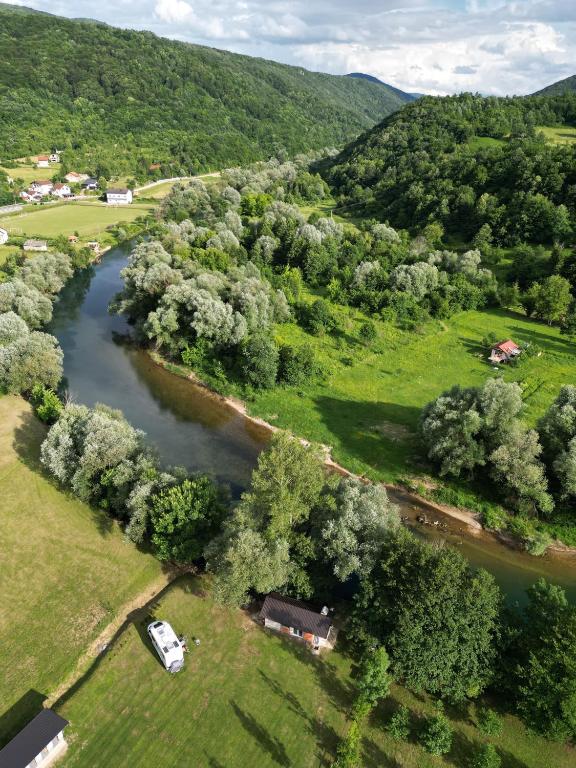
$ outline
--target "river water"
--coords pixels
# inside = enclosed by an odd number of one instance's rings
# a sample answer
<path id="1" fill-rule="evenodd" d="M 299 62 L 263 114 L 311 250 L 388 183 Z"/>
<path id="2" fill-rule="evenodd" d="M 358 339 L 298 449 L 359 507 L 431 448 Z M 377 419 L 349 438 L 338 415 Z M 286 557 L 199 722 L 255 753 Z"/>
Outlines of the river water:
<path id="1" fill-rule="evenodd" d="M 104 256 L 101 263 L 76 275 L 63 290 L 54 309 L 54 316 L 49 329 L 59 340 L 64 353 L 64 372 L 73 401 L 91 406 L 99 402 L 121 410 L 130 423 L 146 432 L 149 441 L 155 448 L 164 464 L 185 466 L 190 471 L 208 473 L 220 482 L 228 483 L 235 497 L 246 486 L 259 452 L 268 440 L 268 432 L 262 427 L 255 425 L 201 387 L 171 374 L 153 363 L 147 354 L 127 343 L 129 327 L 124 319 L 107 313 L 109 302 L 122 286 L 120 271 L 125 266 L 129 250 L 119 246 Z M 460 526 L 426 509 L 428 517 L 445 520 L 449 530 L 418 526 L 416 530 L 421 535 L 458 548 L 475 565 L 491 571 L 511 601 L 522 601 L 525 589 L 541 576 L 562 585 L 576 601 L 576 557 L 550 556 L 535 558 L 522 552 L 512 550 L 487 534 L 472 536 L 460 530 Z M 421 510 L 411 498 L 397 493 L 394 498 L 412 524 Z"/>

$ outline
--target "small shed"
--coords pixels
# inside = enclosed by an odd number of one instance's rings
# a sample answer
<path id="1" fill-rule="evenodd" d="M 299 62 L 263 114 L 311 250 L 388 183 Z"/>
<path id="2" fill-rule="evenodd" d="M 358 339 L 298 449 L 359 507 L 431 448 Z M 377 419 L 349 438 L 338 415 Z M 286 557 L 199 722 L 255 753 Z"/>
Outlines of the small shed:
<path id="1" fill-rule="evenodd" d="M 291 637 L 305 641 L 316 651 L 322 648 L 333 648 L 336 637 L 333 622 L 325 608 L 320 611 L 315 610 L 300 601 L 271 592 L 265 599 L 259 615 L 265 627 L 278 631 Z"/>
<path id="2" fill-rule="evenodd" d="M 43 710 L 0 751 L 0 768 L 40 768 L 50 762 L 66 749 L 66 742 L 63 731 L 69 722 L 48 708 Z"/>
<path id="3" fill-rule="evenodd" d="M 521 354 L 521 350 L 519 346 L 515 344 L 512 340 L 508 339 L 497 344 L 492 347 L 489 359 L 491 363 L 501 363 L 508 362 L 515 357 Z"/>

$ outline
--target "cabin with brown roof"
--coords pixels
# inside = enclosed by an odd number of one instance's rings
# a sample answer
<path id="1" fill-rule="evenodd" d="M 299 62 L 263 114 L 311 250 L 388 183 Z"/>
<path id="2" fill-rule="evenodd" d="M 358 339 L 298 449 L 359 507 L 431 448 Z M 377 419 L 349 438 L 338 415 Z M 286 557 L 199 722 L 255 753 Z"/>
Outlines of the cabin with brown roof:
<path id="1" fill-rule="evenodd" d="M 302 641 L 308 644 L 315 653 L 319 652 L 321 648 L 333 649 L 336 638 L 336 632 L 327 607 L 318 612 L 300 601 L 271 592 L 265 599 L 259 617 L 265 627 L 277 631 L 294 639 Z"/>
<path id="2" fill-rule="evenodd" d="M 490 362 L 498 364 L 507 362 L 521 354 L 522 351 L 519 346 L 515 344 L 512 340 L 508 339 L 497 344 L 492 347 L 490 356 L 489 357 Z"/>

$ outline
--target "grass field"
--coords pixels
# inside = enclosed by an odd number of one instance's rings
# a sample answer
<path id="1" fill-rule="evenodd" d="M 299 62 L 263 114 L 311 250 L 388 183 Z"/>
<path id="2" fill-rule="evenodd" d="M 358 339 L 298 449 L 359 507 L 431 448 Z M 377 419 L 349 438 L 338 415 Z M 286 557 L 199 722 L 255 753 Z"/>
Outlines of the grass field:
<path id="1" fill-rule="evenodd" d="M 26 183 L 30 183 L 35 180 L 50 179 L 56 174 L 60 172 L 61 165 L 55 163 L 46 168 L 37 168 L 35 164 L 27 164 L 19 165 L 14 168 L 0 168 L 4 172 L 13 179 L 21 179 Z"/>
<path id="2" fill-rule="evenodd" d="M 576 142 L 576 127 L 568 126 L 554 127 L 538 126 L 536 130 L 542 132 L 550 142 L 561 144 L 571 144 Z"/>
<path id="3" fill-rule="evenodd" d="M 29 405 L 19 397 L 0 397 L 0 746 L 36 712 L 43 697 L 50 693 L 74 667 L 77 659 L 122 605 L 130 600 L 161 575 L 160 563 L 150 555 L 140 552 L 125 540 L 118 526 L 103 514 L 94 511 L 74 498 L 58 490 L 40 471 L 38 456 L 45 429 L 33 416 Z"/>
<path id="4" fill-rule="evenodd" d="M 481 339 L 492 331 L 501 339 L 511 338 L 518 342 L 534 342 L 541 351 L 541 356 L 528 359 L 519 367 L 501 368 L 504 379 L 518 381 L 524 389 L 526 423 L 534 425 L 556 396 L 561 386 L 576 380 L 576 360 L 574 345 L 556 329 L 503 309 L 462 313 L 445 322 L 430 322 L 418 332 L 404 332 L 389 324 L 377 322 L 378 339 L 369 346 L 358 339 L 358 329 L 365 318 L 359 311 L 332 305 L 341 327 L 335 333 L 321 337 L 310 336 L 293 323 L 277 327 L 277 342 L 293 344 L 311 343 L 326 375 L 325 381 L 296 388 L 278 388 L 257 393 L 250 403 L 250 412 L 308 439 L 331 446 L 335 458 L 350 469 L 373 478 L 393 481 L 417 468 L 415 457 L 419 452 L 415 434 L 421 407 L 454 384 L 468 386 L 480 384 L 495 372 L 486 360 L 486 350 L 481 347 Z"/>
<path id="5" fill-rule="evenodd" d="M 154 605 L 140 613 L 104 656 L 100 657 L 81 683 L 57 705 L 57 710 L 71 722 L 67 735 L 71 743 L 62 765 L 66 768 L 119 768 L 127 765 L 208 768 L 239 768 L 243 766 L 312 768 L 331 765 L 338 740 L 347 727 L 345 717 L 352 695 L 350 660 L 337 651 L 317 659 L 294 641 L 263 630 L 247 613 L 217 607 L 203 593 L 203 581 L 186 577 L 174 584 Z M 481 738 L 471 722 L 472 709 L 450 712 L 456 732 L 453 750 L 445 759 L 430 757 L 414 743 L 395 744 L 382 729 L 398 700 L 412 708 L 415 732 L 422 716 L 433 711 L 429 701 L 395 686 L 389 699 L 375 713 L 364 735 L 362 768 L 431 768 L 435 766 L 466 766 L 473 745 Z M 529 735 L 515 718 L 505 717 L 505 733 L 496 740 L 504 759 L 502 768 L 567 768 L 574 763 L 574 751 Z M 169 620 L 177 632 L 201 639 L 201 646 L 192 646 L 183 671 L 172 677 L 162 668 L 146 635 L 146 626 L 154 617 Z"/>
<path id="6" fill-rule="evenodd" d="M 104 232 L 107 226 L 113 225 L 123 221 L 130 222 L 150 212 L 152 204 L 136 203 L 126 206 L 110 207 L 102 203 L 68 203 L 59 205 L 42 207 L 34 207 L 21 213 L 0 218 L 0 226 L 6 229 L 12 235 L 38 236 L 52 238 L 62 234 L 66 235 L 78 232 L 81 237 L 95 237 Z"/>
<path id="7" fill-rule="evenodd" d="M 500 146 L 506 143 L 506 140 L 497 138 L 481 136 L 473 136 L 467 141 L 470 147 L 475 150 L 492 147 Z"/>

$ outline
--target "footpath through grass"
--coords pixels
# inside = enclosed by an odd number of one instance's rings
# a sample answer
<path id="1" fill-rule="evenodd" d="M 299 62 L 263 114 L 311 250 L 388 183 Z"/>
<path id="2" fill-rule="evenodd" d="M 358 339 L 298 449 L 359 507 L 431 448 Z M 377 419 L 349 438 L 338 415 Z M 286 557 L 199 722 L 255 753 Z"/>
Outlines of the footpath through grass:
<path id="1" fill-rule="evenodd" d="M 532 427 L 557 395 L 561 386 L 576 380 L 575 344 L 560 334 L 558 329 L 531 320 L 522 315 L 502 310 L 473 311 L 461 313 L 444 322 L 432 321 L 417 332 L 405 332 L 388 323 L 376 321 L 377 339 L 369 345 L 359 338 L 359 329 L 367 317 L 355 309 L 331 305 L 338 319 L 339 331 L 315 338 L 293 323 L 276 328 L 278 342 L 296 345 L 310 343 L 326 376 L 325 380 L 299 387 L 280 387 L 255 394 L 249 405 L 250 412 L 300 436 L 332 447 L 335 459 L 354 471 L 378 480 L 393 481 L 420 470 L 421 451 L 416 432 L 421 407 L 455 384 L 466 386 L 478 385 L 497 373 L 486 360 L 486 350 L 481 344 L 483 337 L 492 332 L 499 338 L 536 344 L 542 355 L 527 359 L 517 367 L 502 367 L 499 374 L 509 381 L 518 381 L 523 387 L 526 423 Z"/>
<path id="2" fill-rule="evenodd" d="M 217 607 L 204 592 L 206 580 L 184 577 L 167 590 L 159 602 L 138 617 L 104 656 L 100 657 L 82 682 L 56 708 L 70 723 L 67 736 L 71 743 L 63 764 L 66 768 L 120 768 L 128 765 L 209 768 L 238 768 L 242 766 L 314 768 L 331 765 L 339 738 L 347 729 L 346 716 L 352 697 L 351 661 L 338 650 L 318 658 L 294 641 L 264 630 L 245 612 Z M 466 766 L 474 745 L 482 738 L 472 722 L 473 710 L 448 711 L 455 731 L 454 748 L 445 759 L 430 757 L 412 740 L 407 743 L 393 742 L 383 728 L 398 701 L 407 704 L 412 712 L 414 735 L 420 726 L 423 716 L 432 713 L 431 701 L 395 686 L 389 699 L 375 712 L 364 734 L 362 768 L 431 768 L 435 766 Z M 494 740 L 503 756 L 503 768 L 568 768 L 574 764 L 575 751 L 528 734 L 516 718 L 506 716 L 504 734 Z M 163 669 L 146 634 L 146 625 L 155 617 L 170 621 L 177 633 L 200 637 L 201 645 L 191 647 L 184 670 L 173 677 Z"/>
<path id="3" fill-rule="evenodd" d="M 92 641 L 114 616 L 118 609 L 161 575 L 161 565 L 155 558 L 139 551 L 125 539 L 119 527 L 103 513 L 92 510 L 73 497 L 63 493 L 41 472 L 38 459 L 45 428 L 35 419 L 28 404 L 19 397 L 0 396 L 0 746 L 36 713 L 44 697 L 60 684 Z"/>

